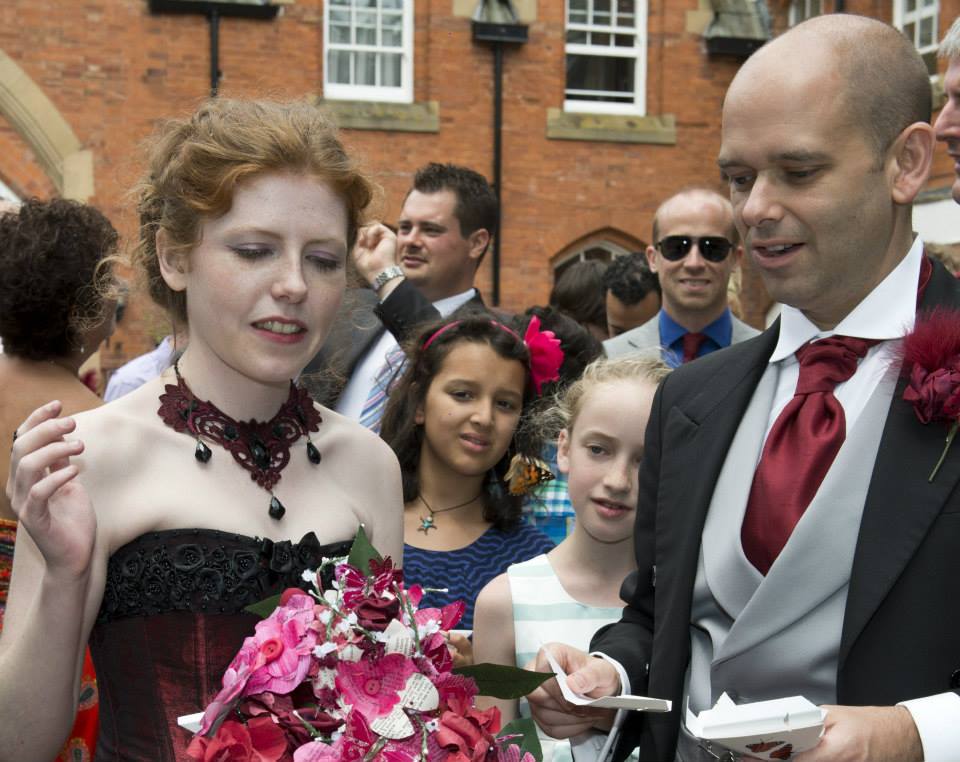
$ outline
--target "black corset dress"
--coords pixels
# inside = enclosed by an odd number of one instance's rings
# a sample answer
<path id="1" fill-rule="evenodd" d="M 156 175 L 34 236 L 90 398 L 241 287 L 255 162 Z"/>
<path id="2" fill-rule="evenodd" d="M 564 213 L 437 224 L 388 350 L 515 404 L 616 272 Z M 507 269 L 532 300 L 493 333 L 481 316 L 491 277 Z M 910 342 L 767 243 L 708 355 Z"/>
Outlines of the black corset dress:
<path id="1" fill-rule="evenodd" d="M 90 641 L 100 695 L 100 732 L 95 758 L 96 762 L 132 761 L 171 762 L 187 759 L 185 751 L 193 735 L 175 724 L 178 716 L 200 712 L 221 688 L 222 675 L 247 636 L 252 635 L 258 618 L 242 609 L 290 587 L 303 587 L 302 571 L 319 567 L 322 558 L 347 555 L 351 542 L 321 545 L 311 532 L 299 542 L 278 542 L 207 529 L 183 529 L 154 532 L 141 536 L 119 549 L 109 560 L 103 601 Z"/>

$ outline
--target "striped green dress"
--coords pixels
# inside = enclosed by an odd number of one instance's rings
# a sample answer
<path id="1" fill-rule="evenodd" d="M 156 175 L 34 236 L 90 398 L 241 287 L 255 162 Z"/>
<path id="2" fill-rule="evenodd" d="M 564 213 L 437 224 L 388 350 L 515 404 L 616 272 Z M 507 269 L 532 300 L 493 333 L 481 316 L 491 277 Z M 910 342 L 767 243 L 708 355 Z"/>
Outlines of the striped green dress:
<path id="1" fill-rule="evenodd" d="M 541 646 L 549 642 L 562 642 L 587 652 L 592 635 L 601 627 L 622 617 L 622 607 L 600 607 L 584 604 L 571 597 L 563 588 L 546 555 L 542 554 L 522 563 L 511 565 L 507 571 L 513 607 L 516 665 L 522 667 L 535 658 Z M 543 762 L 571 762 L 572 758 L 569 741 L 551 738 L 538 729 L 538 733 L 543 751 Z M 520 703 L 520 715 L 526 717 L 531 716 L 527 702 L 524 698 Z M 627 759 L 636 760 L 636 753 Z"/>

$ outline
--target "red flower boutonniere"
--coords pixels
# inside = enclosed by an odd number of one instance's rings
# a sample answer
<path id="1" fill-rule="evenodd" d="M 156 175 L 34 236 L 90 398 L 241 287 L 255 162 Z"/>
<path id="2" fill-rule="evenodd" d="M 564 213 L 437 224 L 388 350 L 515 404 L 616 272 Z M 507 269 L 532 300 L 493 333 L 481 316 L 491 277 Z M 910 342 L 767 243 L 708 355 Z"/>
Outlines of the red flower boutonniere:
<path id="1" fill-rule="evenodd" d="M 904 400 L 912 404 L 918 420 L 925 425 L 935 421 L 949 424 L 944 448 L 927 481 L 932 482 L 943 463 L 960 427 L 960 311 L 940 308 L 918 318 L 914 330 L 904 338 L 904 357 L 903 372 L 908 375 L 909 381 L 903 395 Z"/>

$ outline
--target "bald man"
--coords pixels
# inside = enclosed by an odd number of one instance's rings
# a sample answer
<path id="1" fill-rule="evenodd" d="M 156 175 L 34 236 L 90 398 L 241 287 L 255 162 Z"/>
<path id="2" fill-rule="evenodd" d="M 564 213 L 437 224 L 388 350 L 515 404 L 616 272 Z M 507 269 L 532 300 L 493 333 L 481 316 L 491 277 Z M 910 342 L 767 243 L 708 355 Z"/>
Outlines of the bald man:
<path id="1" fill-rule="evenodd" d="M 665 363 L 673 367 L 755 336 L 758 332 L 733 316 L 728 306 L 728 283 L 743 254 L 733 219 L 733 211 L 729 200 L 708 189 L 690 188 L 673 195 L 661 204 L 654 215 L 652 244 L 645 249 L 649 268 L 659 276 L 662 305 L 658 313 L 641 325 L 605 341 L 603 346 L 608 357 L 624 356 L 660 346 Z"/>
<path id="2" fill-rule="evenodd" d="M 648 426 L 634 542 L 638 567 L 621 588 L 626 605 L 621 621 L 597 633 L 590 647 L 620 665 L 557 645 L 548 646 L 565 667 L 573 689 L 596 696 L 628 691 L 673 700 L 671 713 L 629 715 L 614 759 L 637 747 L 644 762 L 704 761 L 731 758 L 702 748 L 683 726 L 686 707 L 696 713 L 712 706 L 722 691 L 741 704 L 800 694 L 828 709 L 824 734 L 815 748 L 792 757 L 797 762 L 943 762 L 960 758 L 960 489 L 960 452 L 950 452 L 932 481 L 929 476 L 943 449 L 945 425 L 922 425 L 904 394 L 901 339 L 927 309 L 960 307 L 959 283 L 925 254 L 911 231 L 911 203 L 925 184 L 934 148 L 928 75 L 914 48 L 893 27 L 857 16 L 827 15 L 800 24 L 756 52 L 737 73 L 724 100 L 719 165 L 729 184 L 735 219 L 746 249 L 772 296 L 786 306 L 778 322 L 760 336 L 677 369 L 660 387 Z M 609 712 L 570 710 L 552 679 L 530 697 L 536 719 L 552 735 L 568 736 L 612 725 Z"/>

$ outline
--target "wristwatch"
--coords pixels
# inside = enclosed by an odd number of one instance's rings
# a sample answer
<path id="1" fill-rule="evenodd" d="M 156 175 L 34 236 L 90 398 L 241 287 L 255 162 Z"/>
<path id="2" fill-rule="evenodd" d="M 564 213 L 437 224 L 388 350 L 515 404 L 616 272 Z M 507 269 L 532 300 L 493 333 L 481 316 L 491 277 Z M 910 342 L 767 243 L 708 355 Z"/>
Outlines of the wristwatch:
<path id="1" fill-rule="evenodd" d="M 403 271 L 399 266 L 395 265 L 383 270 L 375 277 L 371 285 L 372 289 L 377 292 L 388 282 L 399 277 L 404 277 Z"/>

